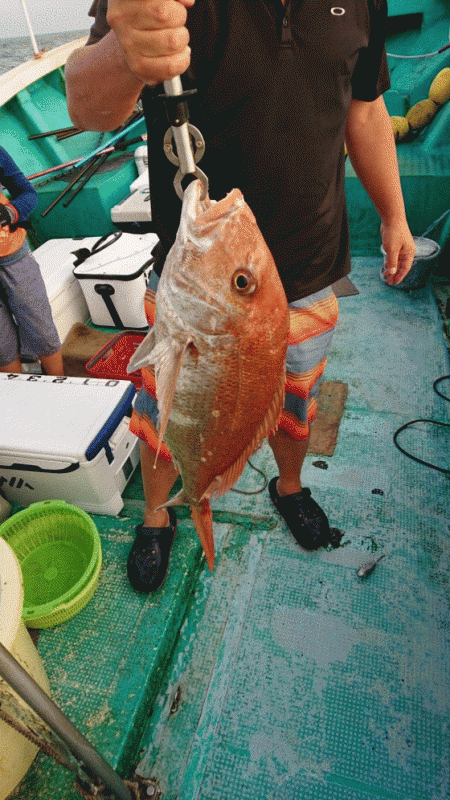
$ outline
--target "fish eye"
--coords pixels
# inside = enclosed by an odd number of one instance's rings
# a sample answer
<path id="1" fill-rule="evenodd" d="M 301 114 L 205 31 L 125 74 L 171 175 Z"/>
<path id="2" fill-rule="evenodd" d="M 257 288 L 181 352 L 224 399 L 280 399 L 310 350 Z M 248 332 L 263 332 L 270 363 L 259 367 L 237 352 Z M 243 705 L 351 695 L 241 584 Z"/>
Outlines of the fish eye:
<path id="1" fill-rule="evenodd" d="M 244 268 L 240 268 L 234 272 L 231 282 L 233 288 L 237 290 L 241 294 L 252 294 L 256 288 L 256 281 L 252 273 L 248 270 Z"/>

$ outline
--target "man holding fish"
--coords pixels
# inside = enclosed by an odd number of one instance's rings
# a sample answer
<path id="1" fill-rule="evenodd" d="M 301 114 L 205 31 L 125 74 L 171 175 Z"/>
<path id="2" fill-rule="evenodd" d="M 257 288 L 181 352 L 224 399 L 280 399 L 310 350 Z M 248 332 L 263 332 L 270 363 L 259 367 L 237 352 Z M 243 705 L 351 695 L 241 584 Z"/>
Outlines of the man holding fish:
<path id="1" fill-rule="evenodd" d="M 94 130 L 112 130 L 126 120 L 141 97 L 147 122 L 153 222 L 160 240 L 146 300 L 149 319 L 153 323 L 156 287 L 162 271 L 160 287 L 156 295 L 156 323 L 137 361 L 149 376 L 138 397 L 131 426 L 142 440 L 141 461 L 147 509 L 128 560 L 129 579 L 136 590 L 153 591 L 164 581 L 177 519 L 167 500 L 180 468 L 184 488 L 175 502 L 188 502 L 210 565 L 213 559 L 209 498 L 231 487 L 251 450 L 267 433 L 280 474 L 269 483 L 270 497 L 300 546 L 313 550 L 329 541 L 328 519 L 301 482 L 301 471 L 308 445 L 309 427 L 315 413 L 319 385 L 339 309 L 331 285 L 350 272 L 348 230 L 344 191 L 344 141 L 356 172 L 380 216 L 387 283 L 400 283 L 411 267 L 415 249 L 405 214 L 391 123 L 382 95 L 390 85 L 383 39 L 387 12 L 384 0 L 295 0 L 97 0 L 91 12 L 96 17 L 87 47 L 74 52 L 65 67 L 69 109 L 74 125 Z M 279 368 L 276 356 L 287 343 L 287 328 L 283 339 L 260 354 L 257 344 L 272 332 L 264 329 L 239 363 L 244 375 L 257 349 L 259 378 L 241 380 L 233 394 L 245 387 L 252 406 L 260 407 L 260 418 L 242 449 L 190 490 L 180 443 L 189 418 L 179 400 L 211 338 L 211 328 L 191 331 L 175 329 L 184 315 L 177 305 L 192 276 L 192 266 L 202 264 L 205 281 L 198 280 L 197 308 L 210 306 L 218 270 L 219 251 L 230 260 L 230 279 L 217 302 L 238 308 L 242 320 L 249 315 L 250 304 L 264 296 L 259 312 L 282 330 L 288 301 L 290 324 L 286 361 L 286 393 L 281 416 L 273 398 L 280 396 L 275 379 L 271 397 L 260 402 L 261 388 Z M 175 169 L 163 156 L 162 143 L 168 126 L 160 83 L 181 73 L 184 89 L 198 90 L 189 99 L 190 117 L 207 142 L 202 164 L 215 206 L 192 184 L 186 191 L 182 210 L 172 186 Z M 215 449 L 201 450 L 220 408 L 212 401 L 208 421 L 195 445 L 200 454 L 196 479 Z M 217 306 L 207 325 L 231 329 L 228 317 L 217 315 Z M 152 398 L 150 364 L 154 364 L 160 417 L 157 428 L 156 403 Z M 247 346 L 235 330 L 235 349 Z M 272 294 L 262 291 L 271 275 Z M 167 436 L 162 443 L 161 412 Z M 282 300 L 278 288 L 279 279 L 284 291 Z M 221 279 L 229 275 L 224 265 Z"/>

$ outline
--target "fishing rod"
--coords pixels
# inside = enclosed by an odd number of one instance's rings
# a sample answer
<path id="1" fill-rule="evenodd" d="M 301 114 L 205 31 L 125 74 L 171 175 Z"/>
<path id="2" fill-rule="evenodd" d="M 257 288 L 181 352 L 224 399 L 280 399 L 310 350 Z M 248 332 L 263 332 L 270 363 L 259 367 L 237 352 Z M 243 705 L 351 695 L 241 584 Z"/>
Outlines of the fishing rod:
<path id="1" fill-rule="evenodd" d="M 115 144 L 118 140 L 123 138 L 125 134 L 129 133 L 137 127 L 141 123 L 142 119 L 142 114 L 140 114 L 138 118 L 121 130 L 108 141 L 105 145 L 101 145 L 89 154 L 78 161 L 78 166 L 82 166 L 86 163 L 93 157 L 100 154 L 103 154 L 106 148 L 110 147 Z"/>
<path id="2" fill-rule="evenodd" d="M 62 170 L 67 169 L 75 165 L 80 166 L 85 162 L 90 160 L 95 155 L 101 155 L 125 148 L 141 141 L 147 141 L 147 133 L 144 133 L 139 136 L 125 142 L 121 142 L 111 145 L 110 142 L 102 146 L 91 153 L 86 157 L 81 156 L 58 165 L 54 166 L 33 174 L 26 176 L 29 181 L 55 173 Z M 122 136 L 129 131 L 128 129 L 126 129 L 119 134 Z"/>
<path id="3" fill-rule="evenodd" d="M 27 176 L 27 180 L 31 181 L 32 180 L 49 175 L 73 166 L 78 166 L 81 157 L 79 157 L 63 163 L 46 169 L 40 172 Z M 147 140 L 147 135 L 146 133 L 125 142 L 121 142 L 111 147 L 107 147 L 102 151 L 97 154 L 102 155 L 105 153 L 111 153 L 114 151 L 121 150 L 138 142 Z"/>
<path id="4" fill-rule="evenodd" d="M 88 165 L 88 169 L 70 197 L 62 204 L 65 209 L 79 193 L 86 184 L 95 173 L 99 171 L 109 156 L 109 153 L 107 153 L 102 155 L 96 156 L 92 164 Z"/>
<path id="5" fill-rule="evenodd" d="M 57 136 L 66 134 L 70 132 L 85 132 L 81 129 L 77 128 L 74 126 L 71 126 L 30 135 L 27 137 L 29 141 L 35 140 L 55 135 Z"/>
<path id="6" fill-rule="evenodd" d="M 73 177 L 73 178 L 52 203 L 41 213 L 41 217 L 45 217 L 56 205 L 62 198 L 66 196 L 73 187 L 79 180 L 85 176 L 91 177 L 93 164 L 97 165 L 97 161 L 101 158 L 99 154 L 93 159 L 93 163 L 86 164 L 82 170 Z M 110 154 L 106 154 L 106 156 Z"/>
<path id="7" fill-rule="evenodd" d="M 83 165 L 81 170 L 46 209 L 41 213 L 41 217 L 45 217 L 73 187 L 77 183 L 81 180 L 81 182 L 77 188 L 64 204 L 66 208 L 88 181 L 101 167 L 105 162 L 111 153 L 118 149 L 124 149 L 134 143 L 141 140 L 142 137 L 137 137 L 133 140 L 124 141 L 127 133 L 136 123 L 141 121 L 142 115 L 140 112 L 134 121 L 131 125 L 121 126 L 115 137 L 115 144 L 110 147 L 97 149 L 87 159 L 82 159 L 77 162 L 77 167 Z"/>

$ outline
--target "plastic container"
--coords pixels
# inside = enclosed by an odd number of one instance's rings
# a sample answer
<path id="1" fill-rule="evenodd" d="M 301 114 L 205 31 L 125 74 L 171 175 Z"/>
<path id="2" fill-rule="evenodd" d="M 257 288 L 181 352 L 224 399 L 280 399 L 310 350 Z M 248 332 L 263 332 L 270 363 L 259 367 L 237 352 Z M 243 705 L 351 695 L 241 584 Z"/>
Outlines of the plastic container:
<path id="1" fill-rule="evenodd" d="M 148 324 L 144 309 L 144 298 L 148 277 L 152 268 L 153 259 L 150 254 L 159 240 L 155 233 L 136 234 L 130 233 L 124 233 L 106 246 L 98 249 L 90 254 L 83 262 L 74 268 L 73 273 L 79 282 L 88 306 L 92 323 L 99 326 L 126 329 L 148 329 Z"/>
<path id="2" fill-rule="evenodd" d="M 100 538 L 94 522 L 86 512 L 63 501 L 43 501 L 32 505 L 23 511 L 18 512 L 0 526 L 0 536 L 11 546 L 17 557 L 22 570 L 24 590 L 23 619 L 29 627 L 44 628 L 65 622 L 79 612 L 91 598 L 97 585 L 102 559 Z"/>
<path id="3" fill-rule="evenodd" d="M 411 268 L 409 272 L 399 284 L 390 284 L 390 288 L 409 290 L 414 290 L 424 287 L 427 279 L 436 263 L 441 249 L 438 243 L 430 239 L 423 237 L 414 237 L 414 241 L 416 246 L 416 254 Z M 384 264 L 379 275 L 382 282 L 386 283 L 384 276 Z M 386 256 L 383 246 L 381 246 L 381 252 Z"/>
<path id="4" fill-rule="evenodd" d="M 4 521 L 10 516 L 11 512 L 11 505 L 0 491 L 0 524 Z"/>
<path id="5" fill-rule="evenodd" d="M 78 322 L 85 323 L 89 320 L 89 310 L 80 285 L 73 272 L 77 259 L 76 250 L 84 248 L 90 250 L 97 241 L 99 237 L 87 237 L 83 239 L 53 239 L 46 242 L 34 251 L 33 255 L 39 264 L 51 307 L 53 319 L 61 341 L 65 339 L 73 325 Z"/>
<path id="6" fill-rule="evenodd" d="M 0 538 L 0 642 L 13 656 L 46 693 L 50 694 L 49 682 L 41 659 L 22 620 L 23 598 L 22 576 L 19 563 L 11 547 L 5 540 Z M 0 800 L 5 800 L 20 782 L 30 767 L 38 751 L 38 747 L 25 738 L 9 725 L 0 719 Z M 3 695 L 8 697 L 8 706 L 29 709 L 23 700 L 0 677 L 0 685 Z"/>
<path id="7" fill-rule="evenodd" d="M 63 500 L 92 514 L 117 515 L 123 507 L 122 494 L 139 461 L 139 439 L 129 430 L 129 419 L 136 390 L 133 384 L 128 381 L 94 379 L 90 377 L 58 377 L 43 375 L 10 375 L 0 372 L 0 393 L 3 412 L 0 416 L 0 484 L 3 493 L 10 503 L 18 503 L 23 509 L 38 501 Z"/>
<path id="8" fill-rule="evenodd" d="M 126 369 L 129 362 L 134 353 L 145 337 L 145 335 L 132 331 L 124 331 L 111 339 L 91 360 L 86 363 L 86 370 L 91 376 L 107 379 L 131 380 L 138 390 L 142 384 L 142 378 L 141 371 L 139 370 L 129 374 Z"/>

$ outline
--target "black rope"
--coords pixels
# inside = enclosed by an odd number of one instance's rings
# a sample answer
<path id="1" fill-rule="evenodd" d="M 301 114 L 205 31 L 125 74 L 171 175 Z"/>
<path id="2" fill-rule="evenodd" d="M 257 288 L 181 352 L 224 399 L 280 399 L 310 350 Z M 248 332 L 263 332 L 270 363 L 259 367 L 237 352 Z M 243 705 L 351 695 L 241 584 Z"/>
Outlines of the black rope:
<path id="1" fill-rule="evenodd" d="M 264 479 L 264 483 L 262 487 L 256 490 L 249 491 L 234 489 L 236 488 L 231 488 L 231 491 L 245 495 L 251 495 L 258 494 L 264 491 L 268 483 L 268 479 L 266 475 L 263 471 L 258 468 L 248 459 L 247 464 L 253 469 L 261 475 L 262 475 Z"/>
<path id="2" fill-rule="evenodd" d="M 403 425 L 395 432 L 393 439 L 395 446 L 405 455 L 409 458 L 422 465 L 440 472 L 444 474 L 450 474 L 450 468 L 443 468 L 421 459 L 413 455 L 400 446 L 397 440 L 400 433 L 404 430 L 417 423 L 424 422 L 443 427 L 450 428 L 450 423 L 446 423 L 434 420 L 419 418 L 411 421 Z M 445 380 L 450 379 L 450 375 L 444 375 L 434 381 L 433 386 L 434 391 L 442 398 L 450 403 L 450 398 L 443 394 L 436 388 L 438 384 Z"/>

